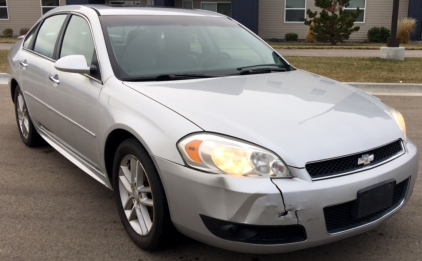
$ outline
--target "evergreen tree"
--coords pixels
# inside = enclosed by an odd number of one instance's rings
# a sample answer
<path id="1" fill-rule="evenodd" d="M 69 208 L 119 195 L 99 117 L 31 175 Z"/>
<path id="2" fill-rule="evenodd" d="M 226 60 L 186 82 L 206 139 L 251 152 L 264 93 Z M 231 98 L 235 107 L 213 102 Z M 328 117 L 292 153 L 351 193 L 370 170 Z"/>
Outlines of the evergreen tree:
<path id="1" fill-rule="evenodd" d="M 312 12 L 309 8 L 307 12 L 309 19 L 304 20 L 306 25 L 311 26 L 311 30 L 317 41 L 322 42 L 329 42 L 333 45 L 348 39 L 353 32 L 359 31 L 360 27 L 353 25 L 357 18 L 363 11 L 357 8 L 357 11 L 350 12 L 343 9 L 349 5 L 350 0 L 315 0 L 315 5 L 322 9 L 317 18 L 318 12 Z"/>

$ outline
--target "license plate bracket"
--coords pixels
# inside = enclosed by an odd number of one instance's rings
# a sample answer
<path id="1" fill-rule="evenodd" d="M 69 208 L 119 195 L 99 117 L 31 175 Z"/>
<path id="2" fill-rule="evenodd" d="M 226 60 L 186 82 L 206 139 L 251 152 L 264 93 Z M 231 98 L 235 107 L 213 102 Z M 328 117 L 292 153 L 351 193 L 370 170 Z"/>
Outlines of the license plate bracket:
<path id="1" fill-rule="evenodd" d="M 385 181 L 366 188 L 362 189 L 357 192 L 357 199 L 353 202 L 352 209 L 352 217 L 355 219 L 359 219 L 379 211 L 386 208 L 391 207 L 393 203 L 394 191 L 397 182 L 393 179 L 389 180 Z"/>

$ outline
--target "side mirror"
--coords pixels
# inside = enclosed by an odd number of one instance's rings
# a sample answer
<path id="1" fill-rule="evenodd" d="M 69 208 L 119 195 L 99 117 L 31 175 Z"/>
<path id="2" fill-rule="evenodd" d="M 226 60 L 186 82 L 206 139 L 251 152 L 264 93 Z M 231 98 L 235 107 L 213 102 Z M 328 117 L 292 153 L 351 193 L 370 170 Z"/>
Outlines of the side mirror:
<path id="1" fill-rule="evenodd" d="M 84 56 L 82 55 L 71 55 L 62 58 L 56 61 L 54 67 L 58 70 L 60 71 L 73 73 L 88 74 L 90 73 L 90 68 L 87 64 L 87 62 Z"/>

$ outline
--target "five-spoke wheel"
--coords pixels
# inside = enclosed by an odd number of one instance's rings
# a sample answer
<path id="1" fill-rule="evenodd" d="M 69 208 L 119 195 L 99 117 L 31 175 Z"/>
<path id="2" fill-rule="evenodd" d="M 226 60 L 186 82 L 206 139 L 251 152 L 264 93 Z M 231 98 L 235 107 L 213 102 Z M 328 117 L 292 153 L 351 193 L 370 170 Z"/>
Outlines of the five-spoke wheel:
<path id="1" fill-rule="evenodd" d="M 17 106 L 18 124 L 20 128 L 20 130 L 23 136 L 27 139 L 29 134 L 29 119 L 28 112 L 25 101 L 24 100 L 23 95 L 19 92 L 17 95 Z"/>
<path id="2" fill-rule="evenodd" d="M 115 154 L 113 165 L 113 186 L 115 193 L 117 206 L 120 218 L 129 237 L 140 247 L 146 250 L 155 250 L 165 245 L 172 236 L 174 232 L 174 228 L 171 222 L 167 201 L 161 180 L 153 162 L 149 154 L 138 140 L 131 138 L 122 142 L 118 147 Z"/>
<path id="3" fill-rule="evenodd" d="M 133 229 L 140 235 L 144 236 L 149 233 L 153 224 L 153 218 L 154 218 L 152 193 L 147 174 L 146 174 L 145 170 L 138 159 L 132 155 L 127 155 L 121 160 L 119 175 L 119 183 L 120 197 L 124 211 L 129 222 Z"/>

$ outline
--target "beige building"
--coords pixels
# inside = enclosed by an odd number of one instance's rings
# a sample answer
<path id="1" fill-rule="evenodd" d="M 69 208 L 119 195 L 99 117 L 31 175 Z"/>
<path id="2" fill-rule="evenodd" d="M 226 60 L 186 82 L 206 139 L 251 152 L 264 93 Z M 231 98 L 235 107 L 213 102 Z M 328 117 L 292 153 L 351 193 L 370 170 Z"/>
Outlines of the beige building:
<path id="1" fill-rule="evenodd" d="M 259 22 L 258 33 L 262 38 L 267 39 L 275 38 L 284 39 L 286 33 L 297 33 L 300 40 L 305 38 L 309 27 L 305 25 L 303 21 L 307 17 L 306 10 L 318 11 L 322 9 L 315 6 L 315 0 L 259 0 Z M 390 29 L 391 25 L 391 20 L 393 5 L 393 0 L 350 0 L 350 6 L 345 10 L 356 10 L 356 6 L 364 11 L 355 23 L 355 25 L 360 26 L 360 30 L 351 34 L 351 40 L 363 40 L 367 39 L 367 31 L 373 27 L 385 27 Z M 408 16 L 409 0 L 401 0 L 399 10 L 399 20 Z"/>
<path id="2" fill-rule="evenodd" d="M 3 30 L 7 28 L 11 28 L 15 36 L 19 35 L 20 29 L 24 28 L 28 28 L 32 27 L 37 20 L 42 16 L 42 14 L 58 6 L 62 5 L 66 5 L 66 0 L 0 0 L 0 34 L 3 35 Z"/>
<path id="3" fill-rule="evenodd" d="M 0 34 L 7 28 L 12 28 L 15 36 L 19 34 L 19 29 L 31 27 L 42 14 L 58 6 L 68 4 L 106 4 L 114 6 L 165 6 L 190 9 L 203 9 L 218 12 L 234 18 L 265 39 L 284 39 L 287 33 L 297 33 L 300 39 L 305 39 L 309 27 L 303 24 L 307 17 L 306 10 L 319 11 L 320 9 L 315 6 L 315 0 L 0 0 Z M 351 40 L 367 40 L 367 31 L 373 27 L 385 27 L 390 29 L 393 4 L 393 0 L 350 0 L 350 5 L 345 11 L 354 11 L 358 7 L 364 11 L 355 24 L 360 26 L 360 30 L 351 35 Z M 412 40 L 421 40 L 422 0 L 400 0 L 399 19 L 409 16 L 418 20 L 415 32 L 412 36 Z"/>

